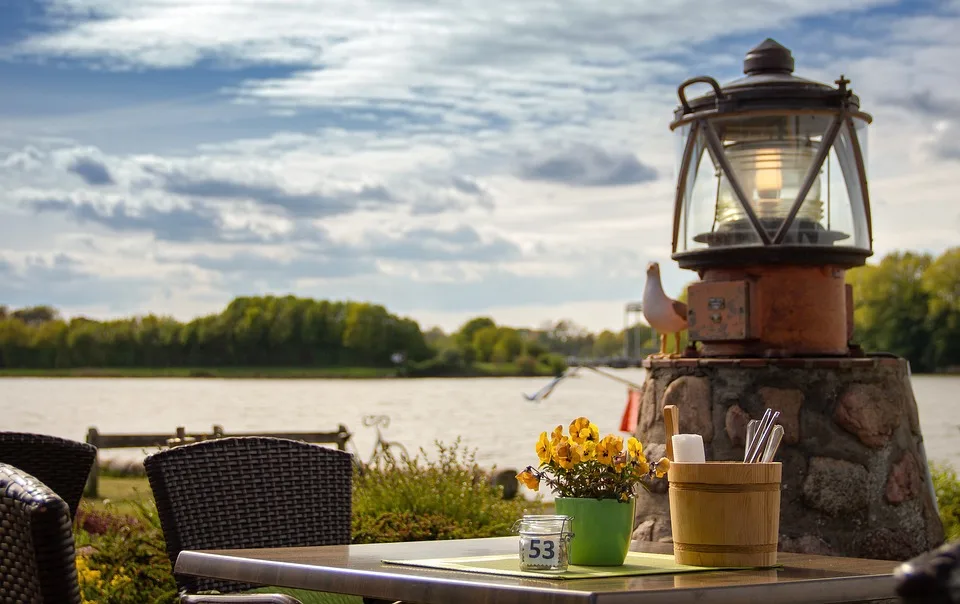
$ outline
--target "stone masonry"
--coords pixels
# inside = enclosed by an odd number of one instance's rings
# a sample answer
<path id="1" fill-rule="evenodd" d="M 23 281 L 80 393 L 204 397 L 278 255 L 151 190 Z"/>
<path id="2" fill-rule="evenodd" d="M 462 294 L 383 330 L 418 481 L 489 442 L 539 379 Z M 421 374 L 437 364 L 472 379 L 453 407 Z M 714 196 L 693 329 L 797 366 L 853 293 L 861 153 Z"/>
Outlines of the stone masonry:
<path id="1" fill-rule="evenodd" d="M 664 434 L 662 407 L 674 403 L 680 410 L 680 432 L 702 434 L 709 460 L 743 460 L 746 422 L 760 418 L 767 407 L 781 412 L 778 422 L 784 427 L 784 437 L 776 459 L 784 464 L 781 498 L 780 551 L 882 559 L 903 560 L 938 546 L 944 539 L 922 443 L 917 410 L 906 360 L 885 357 L 850 359 L 656 359 L 645 361 L 646 373 L 636 435 L 644 444 L 649 456 L 655 457 L 663 451 Z M 638 498 L 636 539 L 670 541 L 669 507 L 665 484 L 658 484 L 652 493 Z"/>

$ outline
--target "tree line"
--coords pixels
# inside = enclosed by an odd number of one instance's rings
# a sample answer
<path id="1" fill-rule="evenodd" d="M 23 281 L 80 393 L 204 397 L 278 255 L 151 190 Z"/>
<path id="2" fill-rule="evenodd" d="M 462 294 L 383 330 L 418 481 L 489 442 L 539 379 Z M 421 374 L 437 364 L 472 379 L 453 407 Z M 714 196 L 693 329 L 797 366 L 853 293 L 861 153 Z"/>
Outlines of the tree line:
<path id="1" fill-rule="evenodd" d="M 392 367 L 407 375 L 458 375 L 478 363 L 517 364 L 521 373 L 562 372 L 566 358 L 605 359 L 622 356 L 624 351 L 654 348 L 656 336 L 647 325 L 638 324 L 624 330 L 592 333 L 569 320 L 544 323 L 537 329 L 519 329 L 496 324 L 489 316 L 472 318 L 451 334 L 435 328 L 424 333 L 416 320 L 391 314 L 384 306 L 362 302 L 317 300 L 290 296 L 237 297 L 222 312 L 183 322 L 156 314 L 102 322 L 83 318 L 62 319 L 56 309 L 44 305 L 12 310 L 0 304 L 0 367 L 26 369 L 160 367 Z M 878 263 L 849 271 L 848 277 L 854 288 L 856 339 L 867 352 L 889 352 L 909 359 L 915 371 L 924 372 L 960 368 L 960 246 L 937 256 L 912 252 L 893 252 Z"/>
<path id="2" fill-rule="evenodd" d="M 908 251 L 888 254 L 879 263 L 858 268 L 847 273 L 854 290 L 855 340 L 868 352 L 889 352 L 908 359 L 916 372 L 960 371 L 960 247 L 952 247 L 938 256 Z"/>
<path id="3" fill-rule="evenodd" d="M 83 318 L 63 319 L 54 307 L 38 306 L 13 310 L 0 305 L 0 369 L 234 367 L 396 367 L 401 374 L 418 375 L 468 374 L 473 363 L 521 364 L 521 373 L 554 373 L 565 368 L 563 353 L 572 348 L 560 332 L 547 334 L 496 325 L 490 318 L 469 320 L 459 332 L 449 335 L 437 329 L 424 334 L 416 321 L 390 313 L 381 305 L 358 302 L 317 300 L 292 296 L 236 297 L 222 312 L 183 322 L 155 315 L 104 321 Z"/>

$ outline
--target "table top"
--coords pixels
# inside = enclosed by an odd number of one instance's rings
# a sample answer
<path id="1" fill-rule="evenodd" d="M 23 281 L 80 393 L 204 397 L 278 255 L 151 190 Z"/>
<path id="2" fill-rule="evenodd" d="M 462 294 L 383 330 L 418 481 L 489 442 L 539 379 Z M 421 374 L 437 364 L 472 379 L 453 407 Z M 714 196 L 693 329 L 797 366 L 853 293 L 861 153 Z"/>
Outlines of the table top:
<path id="1" fill-rule="evenodd" d="M 383 559 L 396 560 L 517 553 L 517 537 L 335 546 L 231 550 L 181 551 L 175 569 L 178 573 L 275 586 L 351 594 L 426 604 L 517 604 L 533 602 L 548 604 L 619 604 L 649 598 L 655 602 L 686 604 L 718 604 L 764 600 L 782 604 L 888 599 L 895 597 L 892 573 L 898 562 L 783 553 L 779 554 L 780 569 L 726 571 L 566 580 L 515 577 L 382 564 Z M 654 553 L 672 553 L 672 545 L 635 541 L 631 550 Z"/>

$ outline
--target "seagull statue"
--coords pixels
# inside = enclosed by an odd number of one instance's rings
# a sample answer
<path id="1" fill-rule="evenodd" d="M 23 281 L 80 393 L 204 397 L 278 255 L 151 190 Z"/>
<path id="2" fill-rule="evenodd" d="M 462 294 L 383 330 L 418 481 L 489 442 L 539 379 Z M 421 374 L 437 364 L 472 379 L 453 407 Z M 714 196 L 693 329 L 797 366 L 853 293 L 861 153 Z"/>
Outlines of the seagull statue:
<path id="1" fill-rule="evenodd" d="M 649 325 L 660 335 L 660 352 L 652 356 L 662 357 L 667 356 L 667 335 L 673 333 L 675 342 L 675 354 L 680 355 L 680 333 L 687 328 L 687 304 L 667 297 L 662 287 L 659 264 L 653 261 L 648 266 L 646 271 L 647 277 L 642 298 L 642 312 Z"/>

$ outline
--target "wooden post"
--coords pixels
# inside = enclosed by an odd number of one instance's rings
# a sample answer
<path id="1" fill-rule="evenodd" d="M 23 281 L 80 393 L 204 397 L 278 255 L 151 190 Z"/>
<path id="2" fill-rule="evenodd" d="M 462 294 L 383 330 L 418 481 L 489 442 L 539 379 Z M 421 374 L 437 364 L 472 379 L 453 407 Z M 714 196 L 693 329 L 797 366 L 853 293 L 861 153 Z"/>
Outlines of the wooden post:
<path id="1" fill-rule="evenodd" d="M 352 434 L 348 430 L 346 426 L 341 423 L 338 427 L 337 444 L 337 448 L 341 451 L 345 451 L 347 441 L 351 438 Z"/>
<path id="2" fill-rule="evenodd" d="M 88 477 L 85 489 L 85 495 L 89 497 L 98 497 L 99 459 L 99 450 L 100 442 L 98 429 L 94 427 L 89 427 L 86 438 L 86 442 L 98 448 L 94 458 L 90 473 Z"/>

